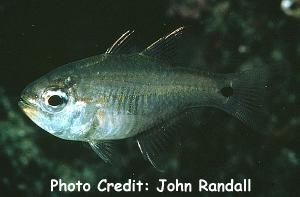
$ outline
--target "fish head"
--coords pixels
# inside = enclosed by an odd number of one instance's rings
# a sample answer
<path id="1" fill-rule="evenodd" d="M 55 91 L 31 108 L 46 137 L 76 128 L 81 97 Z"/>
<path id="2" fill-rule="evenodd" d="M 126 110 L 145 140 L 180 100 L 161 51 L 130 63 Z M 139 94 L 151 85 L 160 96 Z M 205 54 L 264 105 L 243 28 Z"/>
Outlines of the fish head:
<path id="1" fill-rule="evenodd" d="M 60 72 L 61 70 L 49 73 L 28 85 L 23 91 L 18 104 L 25 114 L 36 124 L 43 129 L 59 138 L 70 140 L 80 140 L 87 130 L 86 118 L 84 114 L 85 113 L 86 103 L 82 102 L 76 100 L 76 85 L 74 76 L 71 77 L 69 72 Z"/>

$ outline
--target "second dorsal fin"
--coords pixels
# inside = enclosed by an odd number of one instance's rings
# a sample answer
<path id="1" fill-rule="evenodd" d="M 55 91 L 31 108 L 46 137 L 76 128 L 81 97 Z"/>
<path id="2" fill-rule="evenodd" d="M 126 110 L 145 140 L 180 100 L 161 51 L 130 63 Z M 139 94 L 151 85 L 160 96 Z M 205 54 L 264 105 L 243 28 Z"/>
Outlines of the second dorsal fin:
<path id="1" fill-rule="evenodd" d="M 107 49 L 105 53 L 108 54 L 115 54 L 119 52 L 120 52 L 120 51 L 128 40 L 129 40 L 130 36 L 134 33 L 134 30 L 129 30 L 127 31 L 123 34 L 114 42 L 112 46 Z"/>
<path id="2" fill-rule="evenodd" d="M 143 51 L 139 54 L 154 57 L 160 59 L 166 60 L 170 60 L 174 55 L 176 47 L 176 41 L 180 38 L 182 37 L 183 33 L 186 28 L 184 27 L 179 27 L 177 29 L 153 43 L 149 46 Z"/>

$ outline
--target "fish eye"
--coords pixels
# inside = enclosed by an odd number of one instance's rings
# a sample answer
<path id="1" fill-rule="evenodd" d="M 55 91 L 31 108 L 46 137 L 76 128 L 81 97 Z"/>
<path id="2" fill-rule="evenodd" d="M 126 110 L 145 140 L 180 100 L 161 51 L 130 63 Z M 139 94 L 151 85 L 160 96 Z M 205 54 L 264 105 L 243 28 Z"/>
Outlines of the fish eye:
<path id="1" fill-rule="evenodd" d="M 44 102 L 43 101 L 44 108 L 49 111 L 59 111 L 63 109 L 68 102 L 68 96 L 64 91 L 60 89 L 55 89 L 57 90 L 49 90 L 45 91 L 43 95 L 42 95 Z"/>
<path id="2" fill-rule="evenodd" d="M 48 104 L 54 107 L 61 105 L 65 103 L 65 99 L 61 96 L 57 95 L 52 95 L 54 96 L 50 96 L 48 99 Z"/>

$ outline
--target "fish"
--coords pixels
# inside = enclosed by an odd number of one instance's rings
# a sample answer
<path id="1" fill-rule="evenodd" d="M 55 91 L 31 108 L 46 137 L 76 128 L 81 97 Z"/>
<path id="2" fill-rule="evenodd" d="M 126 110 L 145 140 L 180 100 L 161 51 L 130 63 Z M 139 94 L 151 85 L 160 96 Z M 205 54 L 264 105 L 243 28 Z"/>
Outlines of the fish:
<path id="1" fill-rule="evenodd" d="M 291 16 L 296 18 L 300 18 L 300 0 L 282 0 L 281 3 L 281 8 L 286 15 Z"/>
<path id="2" fill-rule="evenodd" d="M 207 107 L 215 108 L 226 112 L 253 128 L 259 125 L 264 114 L 263 99 L 268 83 L 269 73 L 263 67 L 225 74 L 203 71 L 185 66 L 173 66 L 174 50 L 178 50 L 177 43 L 185 33 L 186 27 L 181 27 L 162 37 L 142 51 L 130 53 L 125 53 L 125 45 L 133 34 L 133 30 L 127 31 L 108 48 L 105 53 L 66 64 L 53 70 L 26 86 L 21 95 L 18 103 L 23 112 L 37 125 L 54 136 L 66 140 L 80 141 L 88 143 L 98 156 L 110 164 L 113 154 L 114 141 L 131 138 L 135 140 L 143 156 L 147 160 L 157 169 L 161 169 L 161 153 L 168 143 L 173 143 L 173 129 L 168 129 L 171 125 L 176 124 L 181 114 L 192 109 Z"/>

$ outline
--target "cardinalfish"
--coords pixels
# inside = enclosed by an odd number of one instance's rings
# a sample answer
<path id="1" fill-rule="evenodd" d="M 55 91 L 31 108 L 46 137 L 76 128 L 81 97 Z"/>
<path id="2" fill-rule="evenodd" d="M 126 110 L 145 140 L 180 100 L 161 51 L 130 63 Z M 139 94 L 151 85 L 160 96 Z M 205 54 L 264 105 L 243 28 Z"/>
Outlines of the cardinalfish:
<path id="1" fill-rule="evenodd" d="M 111 149 L 113 141 L 128 138 L 134 138 L 142 154 L 153 166 L 158 168 L 158 157 L 161 149 L 172 135 L 166 126 L 175 120 L 179 115 L 188 110 L 205 106 L 220 109 L 249 125 L 255 125 L 260 118 L 262 107 L 263 95 L 267 87 L 268 73 L 266 69 L 258 69 L 246 70 L 238 73 L 220 74 L 201 71 L 185 67 L 176 67 L 167 61 L 172 56 L 175 44 L 182 36 L 185 28 L 180 27 L 152 44 L 142 51 L 129 54 L 124 53 L 123 46 L 131 36 L 134 31 L 126 31 L 105 53 L 63 65 L 50 72 L 28 85 L 23 91 L 18 105 L 32 121 L 44 130 L 61 139 L 87 142 L 96 153 L 106 162 L 110 162 L 112 154 Z"/>

